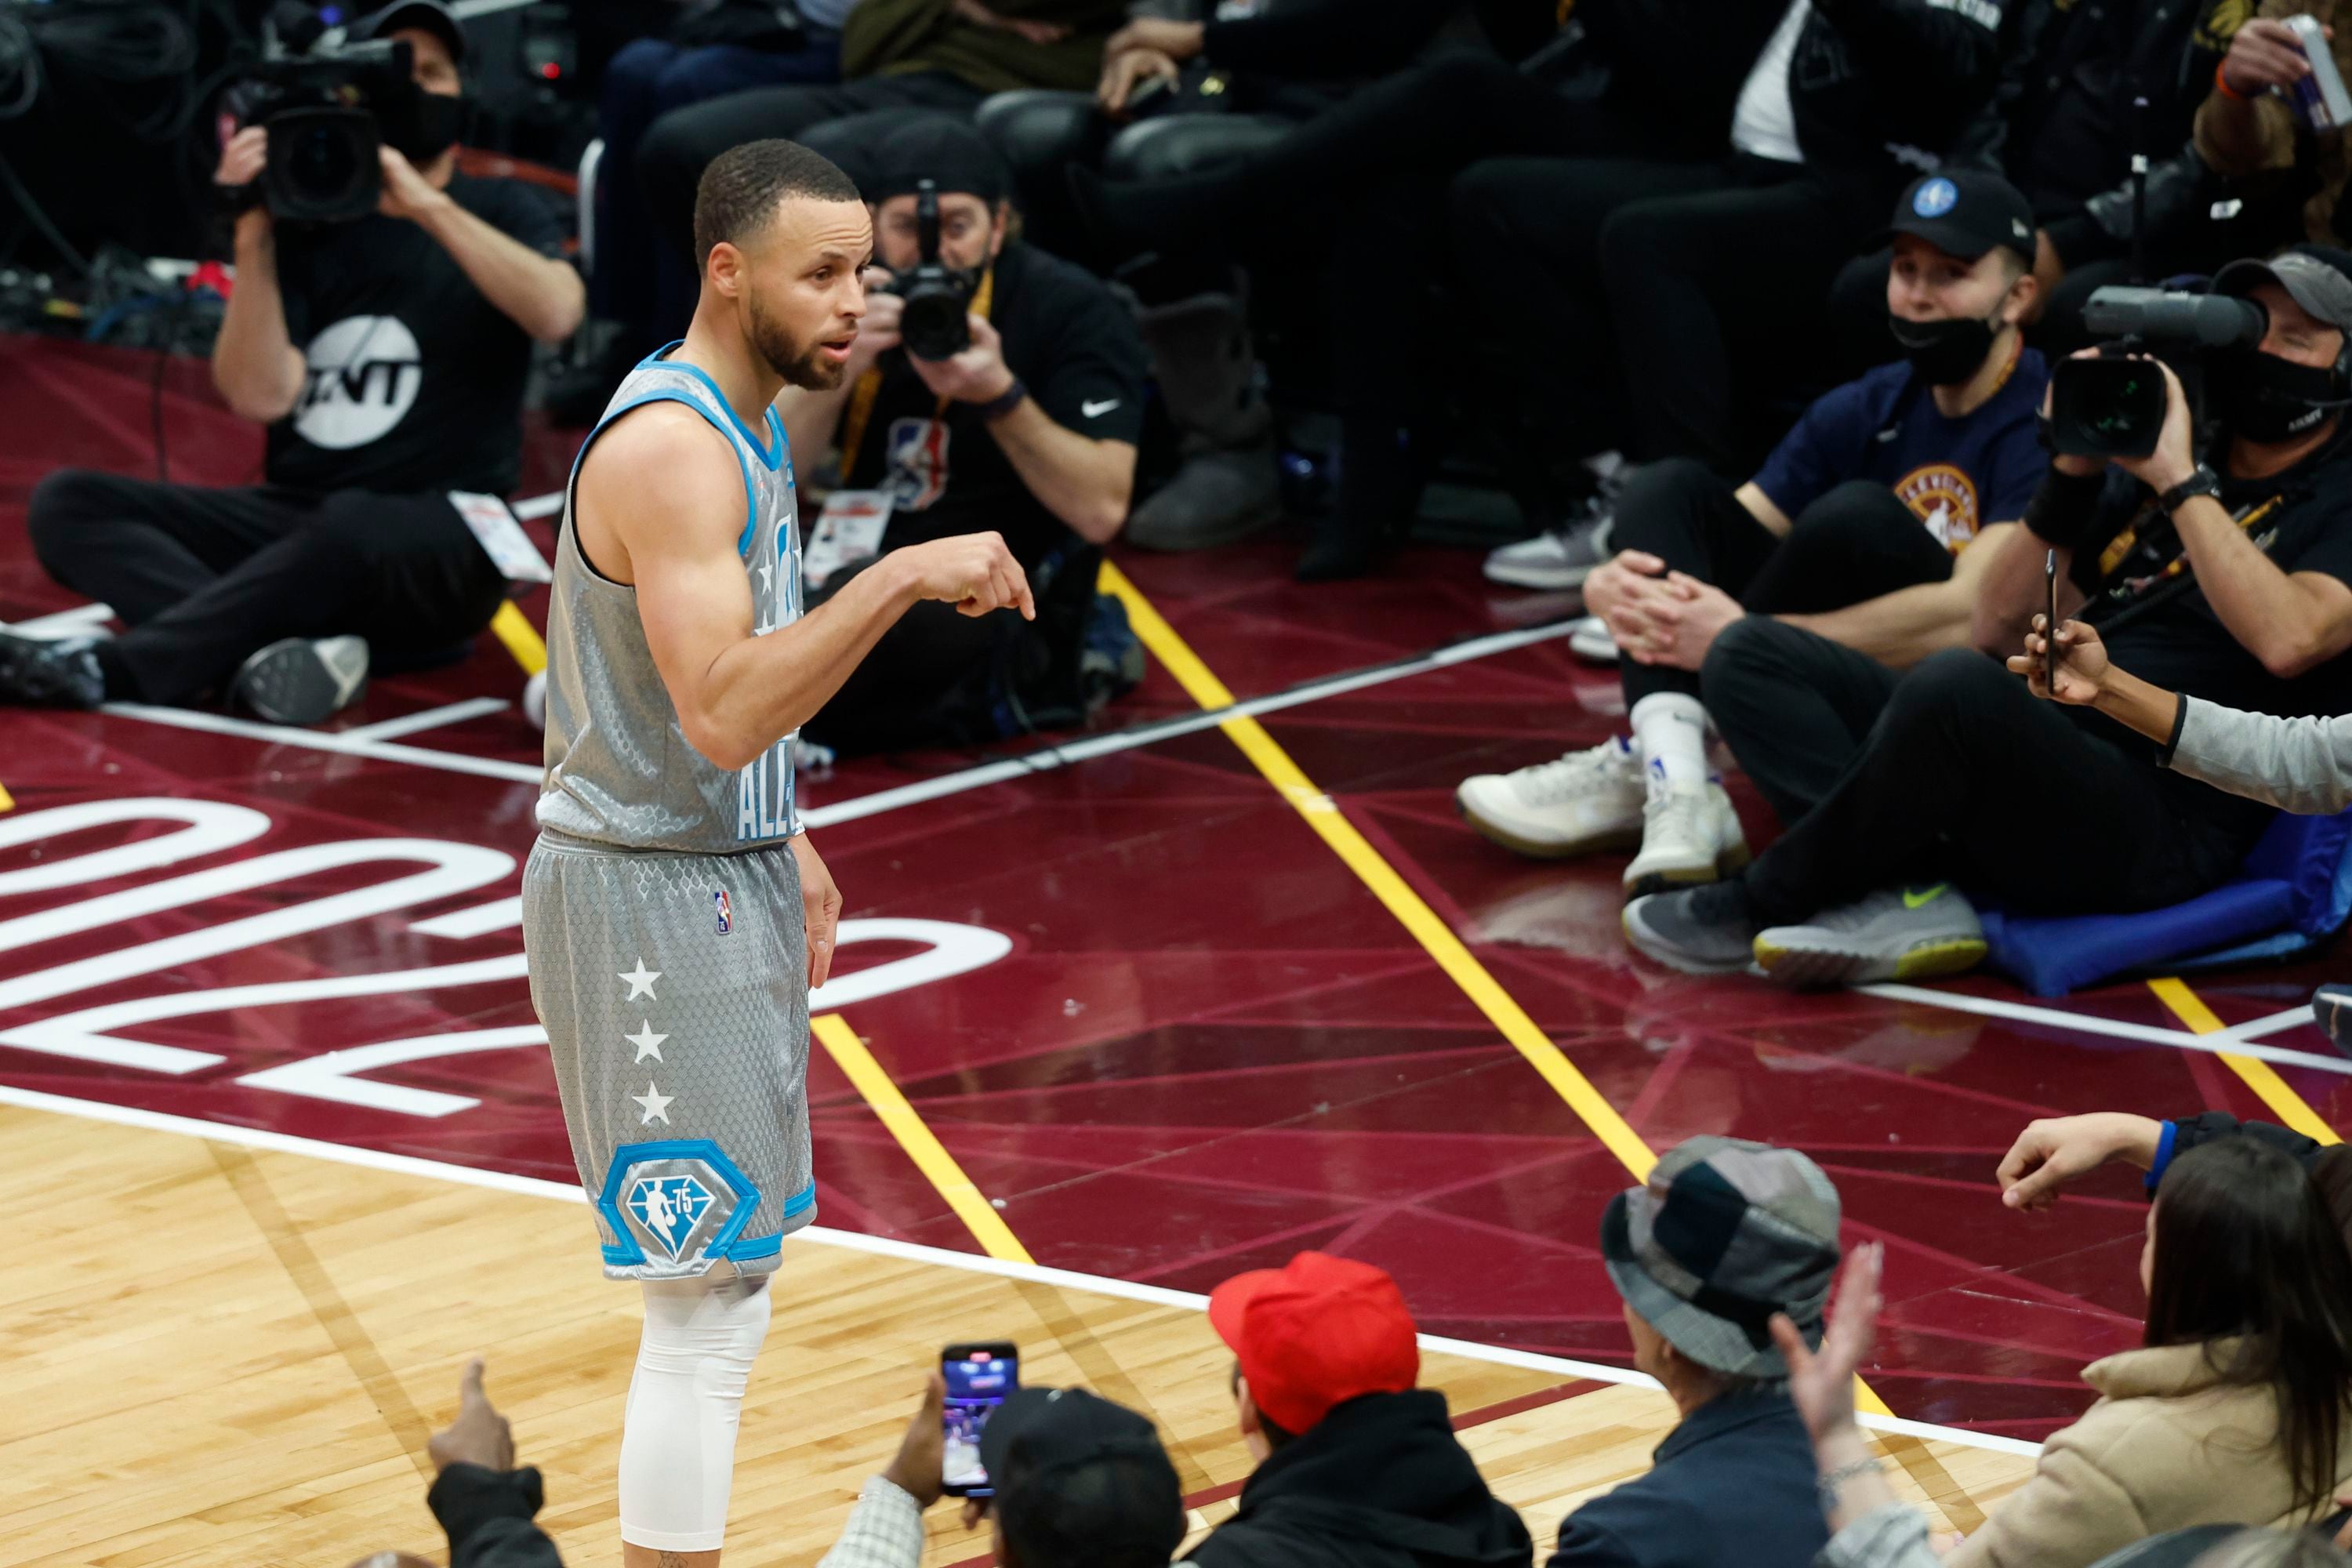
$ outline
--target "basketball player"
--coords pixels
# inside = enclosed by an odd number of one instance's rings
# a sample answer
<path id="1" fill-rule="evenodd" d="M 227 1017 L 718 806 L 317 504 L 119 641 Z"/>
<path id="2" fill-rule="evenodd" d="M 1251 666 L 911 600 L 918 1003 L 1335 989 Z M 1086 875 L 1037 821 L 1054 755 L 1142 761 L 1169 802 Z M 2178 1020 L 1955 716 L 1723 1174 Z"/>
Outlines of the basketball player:
<path id="1" fill-rule="evenodd" d="M 533 1001 L 546 1029 L 580 1177 L 593 1207 L 608 1277 L 642 1281 L 646 1315 L 624 1423 L 617 1500 L 626 1568 L 703 1568 L 719 1554 L 744 1383 L 769 1323 L 768 1276 L 779 1266 L 782 1237 L 815 1217 L 805 1090 L 810 990 L 826 976 L 841 897 L 795 818 L 792 739 L 894 621 L 920 600 L 946 601 L 970 615 L 1034 607 L 1023 571 L 994 533 L 954 537 L 893 552 L 804 617 L 793 469 L 772 401 L 786 384 L 819 390 L 839 384 L 866 306 L 859 276 L 872 251 L 867 208 L 837 167 L 794 143 L 768 140 L 737 147 L 709 165 L 697 193 L 696 236 L 704 275 L 688 337 L 644 362 L 624 381 L 575 464 L 559 548 L 550 621 L 544 780 L 522 900 Z"/>

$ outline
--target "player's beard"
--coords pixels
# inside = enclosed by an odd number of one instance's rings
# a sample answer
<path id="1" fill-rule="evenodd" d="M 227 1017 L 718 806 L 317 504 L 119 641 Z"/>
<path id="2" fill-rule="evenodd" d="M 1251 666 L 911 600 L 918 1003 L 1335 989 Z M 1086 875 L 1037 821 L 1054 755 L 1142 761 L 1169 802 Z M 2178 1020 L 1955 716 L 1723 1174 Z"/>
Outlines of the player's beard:
<path id="1" fill-rule="evenodd" d="M 830 391 L 839 387 L 846 366 L 824 357 L 820 341 L 803 344 L 795 340 L 782 323 L 763 310 L 756 292 L 747 299 L 751 346 L 787 384 L 813 391 Z"/>

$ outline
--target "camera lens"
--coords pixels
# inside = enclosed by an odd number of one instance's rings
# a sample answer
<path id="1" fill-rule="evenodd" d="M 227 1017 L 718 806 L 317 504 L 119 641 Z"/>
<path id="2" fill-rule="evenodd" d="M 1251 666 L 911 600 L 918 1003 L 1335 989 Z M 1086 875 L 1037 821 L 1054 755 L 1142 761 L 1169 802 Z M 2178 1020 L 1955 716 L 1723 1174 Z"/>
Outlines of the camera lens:
<path id="1" fill-rule="evenodd" d="M 350 188 L 359 172 L 352 139 L 335 126 L 313 125 L 302 128 L 287 155 L 287 175 L 301 191 L 316 199 L 331 199 Z"/>

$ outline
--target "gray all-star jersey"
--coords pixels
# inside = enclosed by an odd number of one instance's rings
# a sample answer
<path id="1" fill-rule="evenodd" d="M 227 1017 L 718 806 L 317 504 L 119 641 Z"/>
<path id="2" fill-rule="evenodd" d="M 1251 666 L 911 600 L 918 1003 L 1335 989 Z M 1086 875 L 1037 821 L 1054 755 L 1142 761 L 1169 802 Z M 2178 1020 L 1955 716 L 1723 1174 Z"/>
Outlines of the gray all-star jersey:
<path id="1" fill-rule="evenodd" d="M 766 412 L 764 440 L 744 426 L 706 372 L 671 358 L 676 342 L 641 363 L 625 377 L 576 458 L 568 489 L 553 575 L 548 637 L 544 775 L 535 816 L 541 828 L 578 839 L 636 850 L 730 853 L 798 833 L 790 734 L 739 773 L 719 769 L 688 743 L 650 653 L 633 588 L 611 582 L 591 566 L 578 546 L 574 513 L 579 465 L 594 441 L 617 419 L 646 403 L 673 400 L 694 409 L 731 444 L 742 472 L 747 513 L 738 546 L 753 599 L 755 633 L 764 636 L 802 615 L 802 590 L 793 477 L 782 426 L 772 409 Z"/>

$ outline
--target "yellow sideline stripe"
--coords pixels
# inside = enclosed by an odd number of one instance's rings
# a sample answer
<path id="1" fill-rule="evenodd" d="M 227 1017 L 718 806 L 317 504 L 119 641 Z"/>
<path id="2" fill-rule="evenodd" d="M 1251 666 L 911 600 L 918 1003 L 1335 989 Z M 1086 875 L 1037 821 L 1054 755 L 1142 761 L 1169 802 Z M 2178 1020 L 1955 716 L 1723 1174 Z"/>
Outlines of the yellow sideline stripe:
<path id="1" fill-rule="evenodd" d="M 1251 715 L 1235 715 L 1218 726 L 1365 885 L 1637 1180 L 1646 1179 L 1657 1155 L 1445 924 Z M 1204 710 L 1232 707 L 1235 698 L 1125 575 L 1106 561 L 1098 585 L 1119 599 L 1139 638 Z M 1882 1400 L 1857 1379 L 1858 1407 L 1880 1415 L 1893 1414 Z"/>
<path id="2" fill-rule="evenodd" d="M 0 812 L 5 812 L 14 809 L 16 803 L 4 785 L 0 785 Z"/>
<path id="3" fill-rule="evenodd" d="M 490 628 L 527 675 L 536 676 L 545 669 L 549 658 L 543 640 L 515 603 L 509 600 L 503 603 L 490 623 Z"/>
<path id="4" fill-rule="evenodd" d="M 2258 1058 L 2225 1051 L 2218 1055 L 2288 1127 L 2323 1144 L 2339 1143 L 2343 1140 L 2269 1064 Z M 2187 984 L 2173 976 L 2149 980 L 2149 988 L 2192 1033 L 2202 1035 L 2221 1032 L 2225 1026 Z"/>
<path id="5" fill-rule="evenodd" d="M 911 1159 L 992 1258 L 1034 1265 L 1035 1261 L 991 1204 L 923 1121 L 848 1023 L 837 1013 L 814 1017 L 811 1030 Z"/>

